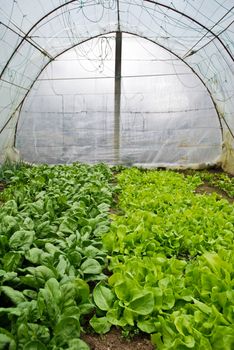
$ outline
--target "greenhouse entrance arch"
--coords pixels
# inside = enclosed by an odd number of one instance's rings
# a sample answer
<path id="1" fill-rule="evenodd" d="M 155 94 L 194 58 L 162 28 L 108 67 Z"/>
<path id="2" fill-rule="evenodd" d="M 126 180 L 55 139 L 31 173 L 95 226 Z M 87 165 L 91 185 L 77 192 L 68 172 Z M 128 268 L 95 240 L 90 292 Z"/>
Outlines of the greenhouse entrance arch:
<path id="1" fill-rule="evenodd" d="M 48 65 L 39 77 L 25 100 L 21 110 L 16 137 L 16 146 L 26 160 L 31 162 L 70 163 L 75 161 L 98 162 L 102 161 L 114 164 L 133 164 L 145 166 L 194 166 L 216 161 L 221 151 L 222 138 L 220 125 L 214 104 L 206 88 L 190 68 L 180 59 L 167 50 L 144 38 L 128 33 L 121 33 L 122 50 L 119 51 L 117 33 L 109 33 L 89 40 L 67 51 Z"/>

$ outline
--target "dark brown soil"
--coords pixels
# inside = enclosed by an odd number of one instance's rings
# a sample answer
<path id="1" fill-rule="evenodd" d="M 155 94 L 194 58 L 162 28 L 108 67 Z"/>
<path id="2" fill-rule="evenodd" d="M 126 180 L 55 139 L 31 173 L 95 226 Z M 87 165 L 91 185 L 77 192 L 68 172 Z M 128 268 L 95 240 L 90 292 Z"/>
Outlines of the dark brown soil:
<path id="1" fill-rule="evenodd" d="M 5 183 L 0 181 L 0 192 L 2 192 L 6 186 L 6 184 Z M 3 204 L 3 203 L 0 199 L 0 206 L 4 205 Z"/>
<path id="2" fill-rule="evenodd" d="M 0 183 L 0 192 L 2 192 L 6 186 L 5 183 L 1 182 Z"/>
<path id="3" fill-rule="evenodd" d="M 116 329 L 112 329 L 108 334 L 104 335 L 89 335 L 87 334 L 82 336 L 82 339 L 89 345 L 91 350 L 154 350 L 155 348 L 151 343 L 147 336 L 136 336 L 129 340 L 123 338 L 120 331 Z"/>
<path id="4" fill-rule="evenodd" d="M 205 183 L 197 187 L 197 189 L 195 191 L 196 193 L 201 194 L 206 194 L 217 193 L 220 197 L 225 199 L 229 201 L 229 203 L 233 203 L 234 202 L 234 198 L 229 197 L 226 192 L 219 188 L 211 185 L 207 183 Z"/>
<path id="5" fill-rule="evenodd" d="M 120 216 L 125 214 L 124 211 L 119 208 L 110 208 L 109 211 L 110 215 L 111 214 L 119 215 Z"/>

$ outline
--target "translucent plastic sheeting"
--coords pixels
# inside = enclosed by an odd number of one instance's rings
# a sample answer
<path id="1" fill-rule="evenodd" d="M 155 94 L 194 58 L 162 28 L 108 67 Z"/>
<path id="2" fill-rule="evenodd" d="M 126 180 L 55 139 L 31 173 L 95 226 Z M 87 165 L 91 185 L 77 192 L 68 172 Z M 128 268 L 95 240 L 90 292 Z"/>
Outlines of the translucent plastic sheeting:
<path id="1" fill-rule="evenodd" d="M 89 0 L 85 1 L 75 0 L 7 0 L 0 0 L 0 37 L 1 43 L 0 72 L 0 103 L 1 115 L 0 144 L 11 144 L 10 140 L 5 140 L 7 134 L 3 132 L 21 106 L 27 93 L 45 66 L 63 52 L 96 36 L 119 30 L 138 35 L 148 39 L 172 52 L 190 66 L 205 84 L 217 108 L 221 121 L 224 143 L 233 144 L 234 126 L 234 94 L 233 90 L 234 82 L 233 46 L 234 38 L 234 26 L 233 22 L 234 8 L 233 0 L 206 0 L 186 1 L 176 0 L 171 1 L 135 0 L 122 1 L 114 0 Z M 223 157 L 230 163 L 234 163 L 232 156 L 228 161 L 230 152 Z M 222 152 L 226 152 L 224 146 Z M 6 152 L 1 148 L 2 153 Z"/>
<path id="2" fill-rule="evenodd" d="M 20 156 L 18 151 L 13 147 L 12 148 L 12 144 L 14 144 L 15 138 L 15 130 L 19 112 L 17 111 L 12 117 L 7 126 L 3 129 L 2 133 L 2 137 L 0 139 L 0 148 L 2 151 L 0 154 L 0 162 L 4 162 L 5 158 L 6 157 L 12 160 L 13 161 L 18 161 L 20 160 Z"/>
<path id="3" fill-rule="evenodd" d="M 176 165 L 188 166 L 216 162 L 221 152 L 222 137 L 219 120 L 211 99 L 204 85 L 183 62 L 163 49 L 148 41 L 132 35 L 123 34 L 121 116 L 120 139 L 120 159 L 115 159 L 114 130 L 114 78 L 115 36 L 111 35 L 91 40 L 62 55 L 47 68 L 39 78 L 24 103 L 17 131 L 17 145 L 26 160 L 31 162 L 68 163 L 79 160 L 89 162 L 104 161 L 110 163 L 138 164 L 155 166 Z"/>

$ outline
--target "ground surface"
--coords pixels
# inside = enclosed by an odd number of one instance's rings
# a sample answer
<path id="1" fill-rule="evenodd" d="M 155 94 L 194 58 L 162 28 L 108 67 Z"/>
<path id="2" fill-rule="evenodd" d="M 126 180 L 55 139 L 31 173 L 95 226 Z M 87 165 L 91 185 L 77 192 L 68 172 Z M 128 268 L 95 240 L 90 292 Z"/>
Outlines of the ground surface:
<path id="1" fill-rule="evenodd" d="M 197 187 L 196 192 L 197 193 L 202 194 L 206 194 L 217 193 L 220 197 L 225 199 L 229 201 L 229 203 L 233 203 L 234 202 L 234 198 L 229 197 L 226 192 L 219 188 L 211 185 L 207 183 L 205 183 Z"/>
<path id="2" fill-rule="evenodd" d="M 121 332 L 116 329 L 113 329 L 112 331 L 107 334 L 101 336 L 95 335 L 85 335 L 82 337 L 84 341 L 88 344 L 89 344 L 91 350 L 154 350 L 154 347 L 146 336 L 137 336 L 130 340 L 127 340 L 122 337 Z"/>
<path id="3" fill-rule="evenodd" d="M 5 186 L 5 184 L 4 183 L 0 181 L 0 192 L 2 192 L 4 190 Z M 3 203 L 0 199 L 0 207 Z"/>

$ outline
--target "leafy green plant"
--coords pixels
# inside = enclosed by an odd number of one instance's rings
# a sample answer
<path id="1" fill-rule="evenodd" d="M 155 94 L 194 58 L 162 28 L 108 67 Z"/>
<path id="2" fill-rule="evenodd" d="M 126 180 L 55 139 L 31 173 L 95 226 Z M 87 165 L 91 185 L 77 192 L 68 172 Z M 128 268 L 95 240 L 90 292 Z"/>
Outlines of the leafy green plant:
<path id="1" fill-rule="evenodd" d="M 2 197 L 5 203 L 0 209 L 0 292 L 1 296 L 0 309 L 0 348 L 21 349 L 78 349 L 88 350 L 88 346 L 79 338 L 83 325 L 87 323 L 86 316 L 91 317 L 94 307 L 92 299 L 92 289 L 98 281 L 108 279 L 103 272 L 107 263 L 106 254 L 102 248 L 101 236 L 109 230 L 109 209 L 112 202 L 112 195 L 113 189 L 110 184 L 112 174 L 108 167 L 102 164 L 91 166 L 76 163 L 71 166 L 48 166 L 20 167 L 9 173 L 11 185 L 4 190 Z"/>
<path id="2" fill-rule="evenodd" d="M 2 164 L 0 166 L 0 181 L 2 181 L 8 183 L 10 180 L 14 175 L 14 174 L 20 170 L 22 170 L 30 167 L 30 165 L 25 163 L 21 161 L 17 162 L 12 162 L 8 160 L 7 160 Z"/>
<path id="3" fill-rule="evenodd" d="M 91 166 L 76 163 L 71 166 L 22 166 L 8 174 L 10 184 L 0 196 L 4 204 L 0 210 L 0 349 L 46 349 L 50 350 L 75 349 L 87 350 L 88 346 L 79 337 L 89 323 L 96 332 L 102 334 L 108 332 L 113 325 L 121 328 L 123 333 L 128 336 L 140 331 L 150 334 L 153 344 L 159 349 L 218 349 L 231 350 L 234 346 L 234 309 L 233 278 L 234 262 L 233 258 L 234 206 L 214 193 L 210 196 L 195 194 L 196 187 L 206 181 L 201 172 L 193 172 L 189 176 L 169 171 L 144 171 L 137 169 L 118 169 L 117 186 L 109 168 L 103 164 Z M 110 209 L 113 205 L 117 214 L 110 214 Z M 108 277 L 104 272 L 108 269 Z"/>
<path id="4" fill-rule="evenodd" d="M 234 304 L 233 285 L 233 263 L 234 207 L 215 193 L 209 196 L 195 194 L 195 188 L 203 182 L 198 174 L 187 176 L 169 171 L 151 171 L 143 172 L 137 169 L 127 169 L 118 175 L 120 190 L 119 204 L 124 213 L 123 215 L 112 215 L 112 224 L 109 232 L 103 234 L 103 243 L 109 254 L 109 269 L 113 272 L 108 280 L 100 283 L 96 288 L 94 302 L 101 311 L 100 317 L 110 325 L 117 325 L 127 332 L 137 328 L 152 335 L 152 341 L 158 349 L 221 349 L 230 350 L 234 347 L 233 316 Z"/>
<path id="5" fill-rule="evenodd" d="M 211 186 L 213 186 L 224 191 L 230 198 L 234 198 L 234 177 L 226 173 L 218 171 L 216 172 L 211 172 L 207 170 L 204 170 L 197 172 L 190 170 L 190 176 L 200 178 L 201 182 L 201 183 L 205 183 Z"/>

